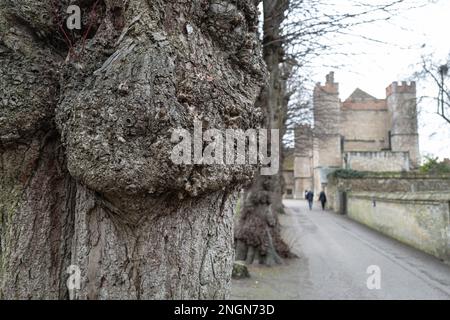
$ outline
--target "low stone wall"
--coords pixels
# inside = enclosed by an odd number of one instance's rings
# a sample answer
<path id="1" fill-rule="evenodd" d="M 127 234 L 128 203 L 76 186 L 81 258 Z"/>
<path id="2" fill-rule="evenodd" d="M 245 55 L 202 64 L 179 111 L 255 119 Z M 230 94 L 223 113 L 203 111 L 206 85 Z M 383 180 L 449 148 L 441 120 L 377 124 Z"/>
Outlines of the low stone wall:
<path id="1" fill-rule="evenodd" d="M 354 170 L 363 171 L 369 170 L 377 172 L 392 171 L 409 171 L 410 167 L 409 152 L 401 152 L 383 151 L 381 152 L 346 152 L 344 156 L 346 168 Z"/>
<path id="2" fill-rule="evenodd" d="M 378 231 L 411 246 L 435 256 L 440 259 L 450 263 L 450 192 L 399 192 L 395 193 L 373 192 L 351 192 L 347 194 L 347 213 L 349 217 Z"/>
<path id="3" fill-rule="evenodd" d="M 328 176 L 327 193 L 330 207 L 335 211 L 349 216 L 353 219 L 398 240 L 435 256 L 450 263 L 450 175 L 432 175 L 415 172 L 361 172 L 345 170 L 340 170 Z"/>
<path id="4" fill-rule="evenodd" d="M 386 192 L 390 193 L 395 192 L 446 192 L 450 193 L 450 175 L 432 175 L 413 172 L 360 172 L 344 171 L 336 174 L 332 174 L 328 177 L 327 194 L 330 207 L 337 212 L 344 210 L 342 201 L 343 197 L 343 193 L 356 192 Z"/>

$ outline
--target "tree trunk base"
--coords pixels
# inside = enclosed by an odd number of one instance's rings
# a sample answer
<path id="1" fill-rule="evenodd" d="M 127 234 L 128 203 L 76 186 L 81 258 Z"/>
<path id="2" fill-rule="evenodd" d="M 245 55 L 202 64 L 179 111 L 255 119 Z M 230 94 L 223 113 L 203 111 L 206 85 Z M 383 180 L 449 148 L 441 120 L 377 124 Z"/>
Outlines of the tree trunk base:
<path id="1" fill-rule="evenodd" d="M 0 219 L 0 298 L 5 299 L 223 299 L 229 297 L 234 253 L 233 244 L 233 212 L 237 197 L 224 191 L 219 191 L 201 197 L 161 201 L 137 217 L 129 216 L 117 210 L 98 194 L 89 190 L 71 178 L 65 168 L 64 155 L 57 135 L 40 133 L 30 144 L 12 148 L 1 146 Z M 69 265 L 80 271 L 80 288 L 69 291 L 67 285 Z"/>

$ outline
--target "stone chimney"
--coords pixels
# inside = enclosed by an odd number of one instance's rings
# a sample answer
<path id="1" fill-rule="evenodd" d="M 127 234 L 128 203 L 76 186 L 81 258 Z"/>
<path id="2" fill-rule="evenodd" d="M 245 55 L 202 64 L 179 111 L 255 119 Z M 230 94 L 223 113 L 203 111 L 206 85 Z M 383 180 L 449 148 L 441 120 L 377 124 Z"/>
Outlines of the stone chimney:
<path id="1" fill-rule="evenodd" d="M 328 84 L 333 85 L 334 83 L 334 72 L 330 72 L 326 77 L 326 84 Z"/>
<path id="2" fill-rule="evenodd" d="M 317 83 L 314 92 L 315 95 L 318 96 L 322 94 L 335 94 L 335 95 L 339 93 L 339 84 L 335 82 L 334 72 L 330 72 L 326 77 L 326 82 L 324 86 L 323 87 L 321 83 Z"/>

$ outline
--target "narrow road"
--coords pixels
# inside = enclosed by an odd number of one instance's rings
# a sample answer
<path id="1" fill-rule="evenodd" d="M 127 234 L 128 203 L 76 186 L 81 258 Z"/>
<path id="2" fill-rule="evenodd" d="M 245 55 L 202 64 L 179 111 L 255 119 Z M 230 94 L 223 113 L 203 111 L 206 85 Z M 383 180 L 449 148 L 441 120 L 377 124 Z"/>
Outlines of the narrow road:
<path id="1" fill-rule="evenodd" d="M 251 279 L 233 280 L 231 299 L 323 299 L 327 300 L 344 299 L 441 299 L 450 300 L 450 267 L 437 259 L 410 247 L 400 243 L 347 218 L 328 211 L 322 212 L 316 202 L 314 210 L 309 211 L 306 201 L 284 201 L 289 213 L 280 217 L 283 237 L 299 259 L 287 260 L 285 264 L 279 266 L 267 267 L 256 265 L 249 266 Z M 371 290 L 367 286 L 367 281 L 370 275 L 366 272 L 369 266 L 377 266 L 381 272 L 381 289 Z"/>
<path id="2" fill-rule="evenodd" d="M 298 263 L 291 264 L 296 270 L 291 270 L 293 279 L 299 285 L 297 298 L 304 299 L 450 299 L 450 267 L 437 259 L 382 235 L 343 216 L 319 209 L 316 201 L 314 210 L 310 212 L 305 201 L 288 200 L 284 203 L 290 210 L 289 214 L 283 217 L 281 222 L 283 226 L 285 239 L 299 256 Z M 368 277 L 367 270 L 368 266 L 378 266 L 381 271 L 381 289 L 369 290 L 367 286 Z"/>

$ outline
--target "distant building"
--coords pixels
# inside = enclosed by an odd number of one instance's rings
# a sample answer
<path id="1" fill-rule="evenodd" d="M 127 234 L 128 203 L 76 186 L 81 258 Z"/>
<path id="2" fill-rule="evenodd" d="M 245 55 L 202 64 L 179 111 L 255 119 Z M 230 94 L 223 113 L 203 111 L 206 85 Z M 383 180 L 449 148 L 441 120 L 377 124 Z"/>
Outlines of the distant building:
<path id="1" fill-rule="evenodd" d="M 392 83 L 386 90 L 386 99 L 378 99 L 357 88 L 343 103 L 339 97 L 339 85 L 334 80 L 334 72 L 326 76 L 326 85 L 317 84 L 314 91 L 314 128 L 307 125 L 299 126 L 295 131 L 294 172 L 293 194 L 295 198 L 303 198 L 304 190 L 314 190 L 317 195 L 322 189 L 326 189 L 328 174 L 337 169 L 343 168 L 361 171 L 407 171 L 417 168 L 420 162 L 418 137 L 416 87 L 415 83 Z"/>
<path id="2" fill-rule="evenodd" d="M 283 168 L 282 172 L 284 185 L 284 198 L 289 199 L 294 199 L 295 189 L 294 166 L 295 157 L 294 148 L 290 148 L 284 151 Z"/>

